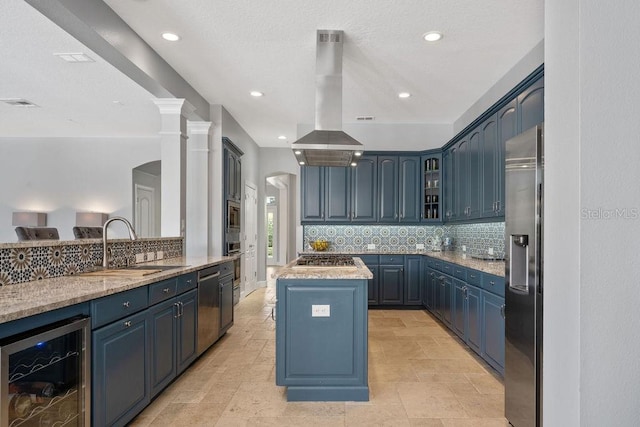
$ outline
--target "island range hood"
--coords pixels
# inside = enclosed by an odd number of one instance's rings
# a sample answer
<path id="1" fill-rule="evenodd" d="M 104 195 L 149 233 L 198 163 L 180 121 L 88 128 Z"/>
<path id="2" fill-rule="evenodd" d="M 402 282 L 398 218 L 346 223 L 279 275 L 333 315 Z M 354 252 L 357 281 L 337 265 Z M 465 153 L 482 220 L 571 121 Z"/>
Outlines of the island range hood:
<path id="1" fill-rule="evenodd" d="M 301 165 L 314 166 L 349 166 L 354 165 L 354 158 L 362 154 L 364 147 L 361 143 L 342 131 L 342 74 L 343 30 L 317 30 L 316 76 L 316 105 L 315 130 L 311 132 L 294 142 L 291 146 L 298 161 Z"/>

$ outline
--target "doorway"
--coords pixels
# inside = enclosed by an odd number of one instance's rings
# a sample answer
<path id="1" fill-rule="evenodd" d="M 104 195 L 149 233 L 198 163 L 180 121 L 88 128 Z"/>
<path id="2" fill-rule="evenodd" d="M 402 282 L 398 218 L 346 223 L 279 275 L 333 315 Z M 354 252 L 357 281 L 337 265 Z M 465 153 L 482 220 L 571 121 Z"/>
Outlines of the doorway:
<path id="1" fill-rule="evenodd" d="M 266 228 L 267 234 L 266 238 L 267 246 L 266 252 L 267 258 L 267 266 L 275 265 L 279 265 L 279 255 L 278 250 L 279 246 L 278 223 L 278 209 L 274 198 L 268 195 L 266 198 L 267 207 L 266 205 Z"/>
<path id="2" fill-rule="evenodd" d="M 244 213 L 244 275 L 242 295 L 244 297 L 257 289 L 257 186 L 249 182 L 245 182 Z"/>
<path id="3" fill-rule="evenodd" d="M 295 197 L 295 175 L 281 173 L 266 178 L 265 195 L 265 216 L 266 266 L 281 266 L 286 264 L 295 257 L 295 238 L 296 234 Z"/>
<path id="4" fill-rule="evenodd" d="M 154 161 L 135 167 L 132 172 L 132 194 L 133 198 L 132 203 L 132 217 L 137 235 L 141 237 L 160 237 L 161 233 L 161 161 Z"/>

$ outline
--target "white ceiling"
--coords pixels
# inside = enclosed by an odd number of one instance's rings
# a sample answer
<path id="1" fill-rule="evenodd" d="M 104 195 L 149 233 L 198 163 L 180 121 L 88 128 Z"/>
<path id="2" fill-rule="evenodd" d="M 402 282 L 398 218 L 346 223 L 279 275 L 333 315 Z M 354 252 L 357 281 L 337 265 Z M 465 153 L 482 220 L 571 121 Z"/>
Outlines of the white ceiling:
<path id="1" fill-rule="evenodd" d="M 295 141 L 297 123 L 313 124 L 315 103 L 315 36 L 317 28 L 344 30 L 343 123 L 354 123 L 357 115 L 375 116 L 375 123 L 451 124 L 543 38 L 543 0 L 444 1 L 440 0 L 323 0 L 235 1 L 213 0 L 140 0 L 134 1 L 108 0 L 104 1 L 211 104 L 223 104 L 260 146 L 287 146 L 276 137 L 283 134 Z M 14 97 L 27 98 L 42 107 L 33 110 L 0 105 L 0 137 L 44 132 L 48 135 L 153 135 L 160 125 L 150 95 L 20 0 L 4 0 L 0 18 L 0 73 L 0 98 Z M 52 54 L 63 51 L 85 51 L 97 61 L 89 64 L 67 64 Z M 427 44 L 420 36 L 431 29 L 445 33 L 439 43 Z M 165 42 L 159 35 L 166 30 L 178 33 L 183 39 L 175 43 Z M 261 99 L 248 96 L 252 89 L 266 93 Z M 413 95 L 404 101 L 396 96 L 403 90 Z M 402 149 L 396 141 L 393 149 Z"/>

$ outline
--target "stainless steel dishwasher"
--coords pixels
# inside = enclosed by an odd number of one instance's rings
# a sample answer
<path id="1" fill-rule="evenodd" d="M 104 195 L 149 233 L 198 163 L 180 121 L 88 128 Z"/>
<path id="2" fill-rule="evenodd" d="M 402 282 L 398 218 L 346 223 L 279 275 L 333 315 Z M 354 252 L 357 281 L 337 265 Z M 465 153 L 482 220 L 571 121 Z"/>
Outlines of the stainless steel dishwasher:
<path id="1" fill-rule="evenodd" d="M 220 271 L 219 266 L 214 266 L 203 269 L 198 272 L 198 356 L 205 351 L 219 338 L 220 320 L 220 286 L 219 281 Z"/>

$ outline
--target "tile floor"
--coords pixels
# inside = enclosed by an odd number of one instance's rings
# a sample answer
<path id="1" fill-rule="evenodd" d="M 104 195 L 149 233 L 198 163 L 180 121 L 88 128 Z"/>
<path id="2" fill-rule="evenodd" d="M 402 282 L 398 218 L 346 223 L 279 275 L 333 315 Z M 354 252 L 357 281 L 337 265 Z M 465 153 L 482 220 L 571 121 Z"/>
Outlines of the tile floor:
<path id="1" fill-rule="evenodd" d="M 275 295 L 275 281 L 270 280 L 267 287 L 254 292 L 236 306 L 234 326 L 178 379 L 165 390 L 132 422 L 133 426 L 424 426 L 433 427 L 478 427 L 509 426 L 504 417 L 504 387 L 496 373 L 424 310 L 369 310 L 369 372 L 370 402 L 286 402 L 286 388 L 275 386 L 275 326 L 271 316 Z"/>

